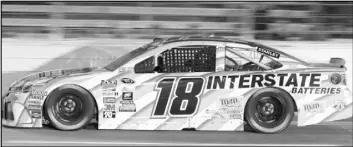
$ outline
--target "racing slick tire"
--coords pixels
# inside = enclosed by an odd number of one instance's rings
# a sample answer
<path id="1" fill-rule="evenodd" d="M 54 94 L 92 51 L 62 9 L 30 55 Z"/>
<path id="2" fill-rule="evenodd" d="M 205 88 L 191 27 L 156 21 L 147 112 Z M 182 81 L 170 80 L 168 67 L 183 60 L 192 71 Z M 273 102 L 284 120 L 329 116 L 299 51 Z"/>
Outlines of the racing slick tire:
<path id="1" fill-rule="evenodd" d="M 64 85 L 53 90 L 47 99 L 45 103 L 45 108 L 44 112 L 49 121 L 50 124 L 57 129 L 62 130 L 77 130 L 82 128 L 86 126 L 92 119 L 93 115 L 95 111 L 95 103 L 93 97 L 84 89 L 78 86 L 72 85 Z"/>
<path id="2" fill-rule="evenodd" d="M 245 118 L 250 127 L 255 131 L 259 133 L 278 133 L 286 129 L 290 124 L 293 118 L 295 109 L 295 105 L 290 95 L 286 92 L 276 88 L 266 88 L 258 91 L 253 94 L 249 99 L 246 105 L 245 112 Z"/>

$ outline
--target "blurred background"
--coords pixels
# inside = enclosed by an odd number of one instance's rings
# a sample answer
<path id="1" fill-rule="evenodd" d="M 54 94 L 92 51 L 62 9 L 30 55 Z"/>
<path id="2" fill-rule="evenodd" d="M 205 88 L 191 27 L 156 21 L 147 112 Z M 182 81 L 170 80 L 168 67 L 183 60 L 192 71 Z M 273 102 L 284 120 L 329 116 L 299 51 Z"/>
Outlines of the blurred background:
<path id="1" fill-rule="evenodd" d="M 139 39 L 152 38 L 157 35 L 164 36 L 189 34 L 200 33 L 215 33 L 218 35 L 234 37 L 240 36 L 257 39 L 298 40 L 324 40 L 332 38 L 352 38 L 352 2 L 242 2 L 64 2 L 8 2 L 4 1 L 2 9 L 2 32 L 3 38 L 26 37 L 66 39 L 71 38 L 135 38 Z"/>
<path id="2" fill-rule="evenodd" d="M 103 66 L 125 53 L 150 41 L 155 37 L 164 37 L 178 35 L 197 35 L 214 33 L 214 35 L 256 41 L 285 51 L 306 60 L 318 62 L 327 62 L 332 55 L 344 58 L 351 68 L 352 58 L 352 47 L 353 21 L 352 2 L 251 2 L 64 2 L 48 2 L 44 1 L 36 2 L 2 1 L 2 18 L 2 88 L 4 92 L 13 81 L 25 75 L 39 71 L 63 68 L 74 68 L 90 66 Z"/>

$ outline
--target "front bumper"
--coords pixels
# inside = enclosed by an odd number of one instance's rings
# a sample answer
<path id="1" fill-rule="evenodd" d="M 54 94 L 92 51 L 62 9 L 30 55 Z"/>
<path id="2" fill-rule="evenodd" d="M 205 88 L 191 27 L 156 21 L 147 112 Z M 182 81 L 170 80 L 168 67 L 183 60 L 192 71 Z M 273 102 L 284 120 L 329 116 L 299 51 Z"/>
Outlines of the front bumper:
<path id="1" fill-rule="evenodd" d="M 37 111 L 27 109 L 26 105 L 25 105 L 27 98 L 28 95 L 24 94 L 18 94 L 10 93 L 3 97 L 2 102 L 2 112 L 1 117 L 3 126 L 16 127 L 42 127 L 41 116 L 41 110 L 35 110 Z M 35 111 L 38 114 L 39 113 L 40 115 L 33 115 Z"/>

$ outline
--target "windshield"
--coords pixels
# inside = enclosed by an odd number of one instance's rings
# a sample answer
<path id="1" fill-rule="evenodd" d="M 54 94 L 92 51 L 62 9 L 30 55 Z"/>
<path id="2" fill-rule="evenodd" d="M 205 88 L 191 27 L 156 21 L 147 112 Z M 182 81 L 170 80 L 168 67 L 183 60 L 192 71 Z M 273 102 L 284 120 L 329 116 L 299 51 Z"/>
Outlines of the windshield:
<path id="1" fill-rule="evenodd" d="M 279 50 L 260 44 L 256 44 L 258 45 L 258 47 L 263 48 L 267 49 L 266 48 L 276 52 L 280 54 L 281 57 L 276 60 L 280 61 L 289 61 L 296 62 L 301 64 L 308 65 L 308 63 L 298 58 L 288 54 Z"/>
<path id="2" fill-rule="evenodd" d="M 108 71 L 113 71 L 117 69 L 119 67 L 136 57 L 144 53 L 149 50 L 154 48 L 156 44 L 155 43 L 157 42 L 152 42 L 148 44 L 147 44 L 132 51 L 120 57 L 106 66 L 105 65 L 105 69 L 110 70 Z"/>

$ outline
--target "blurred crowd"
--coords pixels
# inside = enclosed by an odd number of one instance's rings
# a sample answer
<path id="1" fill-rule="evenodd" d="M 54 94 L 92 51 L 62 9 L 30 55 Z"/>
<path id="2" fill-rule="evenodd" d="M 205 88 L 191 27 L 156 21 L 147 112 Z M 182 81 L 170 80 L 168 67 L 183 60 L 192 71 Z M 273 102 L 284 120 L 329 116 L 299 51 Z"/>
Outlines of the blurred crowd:
<path id="1" fill-rule="evenodd" d="M 346 2 L 44 2 L 11 2 L 2 2 L 3 7 L 2 12 L 3 25 L 2 26 L 2 36 L 10 38 L 21 37 L 44 38 L 49 38 L 53 36 L 59 38 L 153 38 L 157 36 L 183 35 L 196 34 L 204 34 L 213 33 L 217 35 L 233 37 L 250 37 L 256 39 L 287 40 L 323 40 L 331 38 L 352 38 L 353 24 L 352 20 L 353 14 L 352 9 L 353 3 L 348 1 Z"/>

